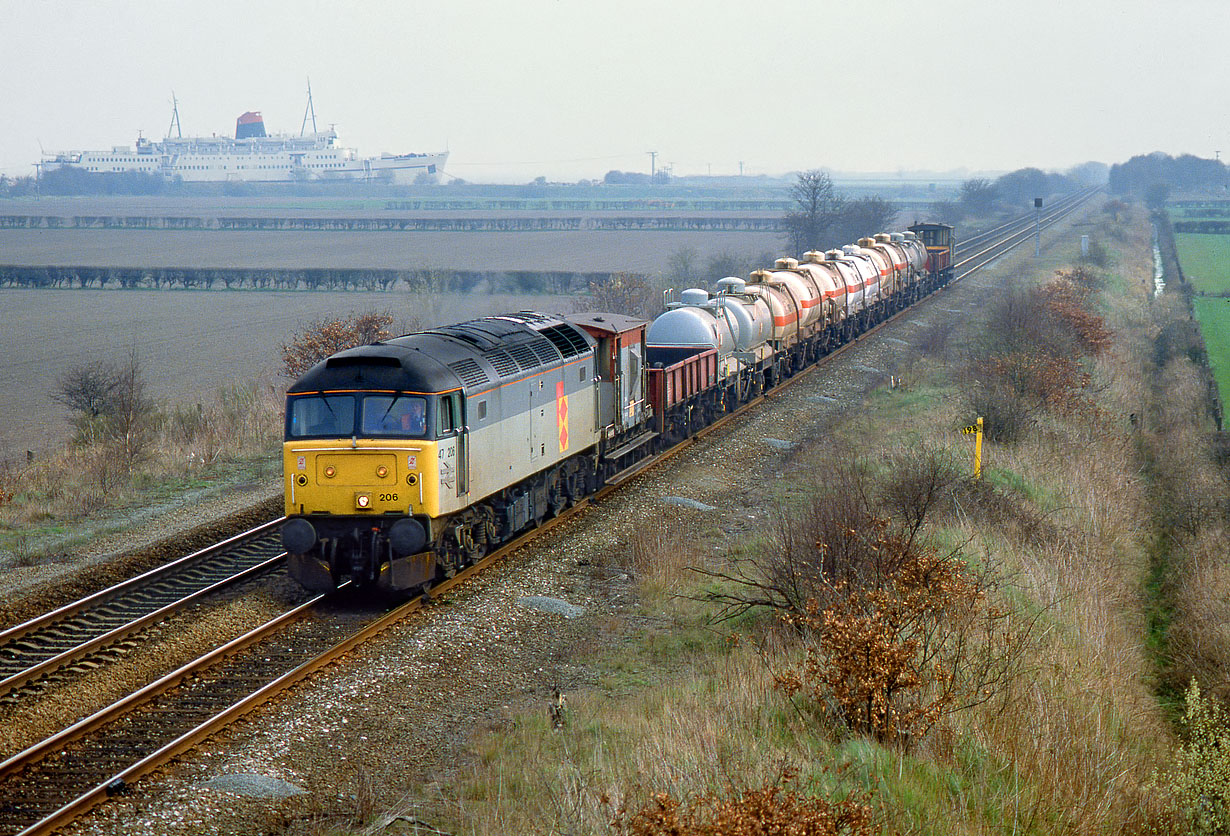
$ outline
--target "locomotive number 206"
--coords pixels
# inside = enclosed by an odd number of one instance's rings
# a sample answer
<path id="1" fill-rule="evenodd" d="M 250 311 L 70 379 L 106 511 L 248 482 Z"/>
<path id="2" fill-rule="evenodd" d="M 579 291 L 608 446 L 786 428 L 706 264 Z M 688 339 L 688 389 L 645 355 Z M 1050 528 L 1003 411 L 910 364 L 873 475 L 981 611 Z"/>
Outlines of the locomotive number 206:
<path id="1" fill-rule="evenodd" d="M 384 494 L 379 494 L 379 501 L 386 502 L 394 502 L 398 500 L 398 495 L 395 493 L 388 493 Z"/>

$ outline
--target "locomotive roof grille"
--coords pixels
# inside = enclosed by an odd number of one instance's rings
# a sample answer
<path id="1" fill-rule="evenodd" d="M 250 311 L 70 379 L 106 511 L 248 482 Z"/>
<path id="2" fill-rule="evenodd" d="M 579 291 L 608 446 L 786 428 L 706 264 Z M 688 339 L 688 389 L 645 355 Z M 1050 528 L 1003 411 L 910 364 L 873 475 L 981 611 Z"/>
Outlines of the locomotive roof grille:
<path id="1" fill-rule="evenodd" d="M 501 377 L 508 377 L 513 376 L 518 372 L 518 367 L 516 363 L 513 359 L 506 351 L 498 350 L 483 355 L 492 365 Z"/>
<path id="2" fill-rule="evenodd" d="M 468 358 L 448 364 L 450 369 L 454 371 L 466 386 L 473 387 L 485 385 L 491 381 L 488 375 L 474 360 Z"/>
<path id="3" fill-rule="evenodd" d="M 531 342 L 531 347 L 541 363 L 546 364 L 552 364 L 560 360 L 560 352 L 558 352 L 552 343 L 545 339 L 539 339 Z"/>
<path id="4" fill-rule="evenodd" d="M 540 333 L 551 342 L 564 358 L 572 357 L 589 351 L 589 345 L 581 334 L 570 325 L 564 324 L 562 325 L 555 325 L 541 330 Z"/>
<path id="5" fill-rule="evenodd" d="M 508 352 L 523 371 L 528 371 L 538 367 L 540 363 L 538 359 L 529 345 L 524 343 L 509 346 Z"/>
<path id="6" fill-rule="evenodd" d="M 498 348 L 511 336 L 525 334 L 526 329 L 522 322 L 503 317 L 491 317 L 439 328 L 423 332 L 456 338 L 468 342 L 483 351 L 488 351 Z"/>

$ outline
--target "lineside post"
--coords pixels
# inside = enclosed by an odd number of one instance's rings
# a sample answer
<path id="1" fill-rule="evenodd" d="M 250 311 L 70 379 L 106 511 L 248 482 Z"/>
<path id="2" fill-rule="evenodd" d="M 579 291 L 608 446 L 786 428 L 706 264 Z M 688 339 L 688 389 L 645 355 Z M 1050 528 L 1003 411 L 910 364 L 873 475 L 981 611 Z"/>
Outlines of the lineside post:
<path id="1" fill-rule="evenodd" d="M 983 439 L 983 417 L 979 416 L 976 422 L 975 456 L 974 463 L 974 474 L 976 480 L 980 480 L 981 476 L 982 443 Z"/>
<path id="2" fill-rule="evenodd" d="M 1040 196 L 1034 199 L 1035 213 L 1035 258 L 1040 257 L 1040 215 L 1043 204 L 1043 200 Z"/>
<path id="3" fill-rule="evenodd" d="M 961 433 L 969 435 L 975 435 L 974 474 L 975 480 L 980 480 L 981 475 L 982 442 L 984 425 L 982 416 L 979 416 L 974 425 L 970 425 L 962 428 Z"/>

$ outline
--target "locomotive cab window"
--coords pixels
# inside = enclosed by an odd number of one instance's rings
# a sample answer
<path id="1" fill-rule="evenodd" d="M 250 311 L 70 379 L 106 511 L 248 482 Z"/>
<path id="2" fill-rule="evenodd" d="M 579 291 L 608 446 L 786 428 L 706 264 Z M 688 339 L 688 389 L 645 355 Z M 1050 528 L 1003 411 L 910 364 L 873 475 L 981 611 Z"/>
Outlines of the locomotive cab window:
<path id="1" fill-rule="evenodd" d="M 307 437 L 312 436 L 347 437 L 353 434 L 354 425 L 355 401 L 352 395 L 323 395 L 296 398 L 292 400 L 289 412 L 287 432 L 289 437 Z"/>
<path id="2" fill-rule="evenodd" d="M 384 435 L 418 437 L 423 437 L 426 432 L 426 399 L 420 396 L 402 395 L 377 395 L 373 394 L 363 397 L 361 427 L 364 435 Z"/>
<path id="3" fill-rule="evenodd" d="M 461 428 L 460 392 L 442 396 L 437 407 L 438 421 L 438 432 L 441 436 L 453 433 Z"/>

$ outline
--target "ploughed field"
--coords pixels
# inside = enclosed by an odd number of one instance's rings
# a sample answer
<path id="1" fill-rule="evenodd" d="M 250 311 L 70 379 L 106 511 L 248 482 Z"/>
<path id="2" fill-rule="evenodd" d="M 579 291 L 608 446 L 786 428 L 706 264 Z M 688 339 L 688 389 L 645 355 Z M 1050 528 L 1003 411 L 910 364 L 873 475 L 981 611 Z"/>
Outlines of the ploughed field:
<path id="1" fill-rule="evenodd" d="M 0 460 L 24 457 L 26 450 L 40 451 L 69 437 L 68 409 L 50 399 L 59 378 L 70 368 L 96 361 L 122 362 L 135 346 L 151 396 L 160 400 L 189 403 L 208 402 L 220 388 L 265 377 L 275 386 L 287 382 L 276 375 L 280 366 L 280 347 L 302 324 L 327 316 L 374 310 L 389 311 L 400 323 L 416 316 L 430 325 L 519 309 L 572 310 L 573 298 L 544 296 L 441 295 L 425 302 L 405 292 L 342 292 L 50 289 L 0 289 L 0 332 L 3 336 L 5 397 L 0 398 Z"/>
<path id="2" fill-rule="evenodd" d="M 779 253 L 784 242 L 778 233 L 742 231 L 616 231 L 448 232 L 426 231 L 382 232 L 55 229 L 0 229 L 0 264 L 26 266 L 157 267 L 206 268 L 296 268 L 447 269 L 485 271 L 524 270 L 592 272 L 621 271 L 656 273 L 663 269 L 671 253 L 689 246 L 705 256 L 727 252 L 741 254 Z"/>

